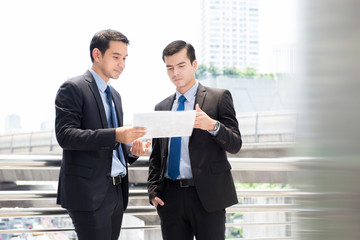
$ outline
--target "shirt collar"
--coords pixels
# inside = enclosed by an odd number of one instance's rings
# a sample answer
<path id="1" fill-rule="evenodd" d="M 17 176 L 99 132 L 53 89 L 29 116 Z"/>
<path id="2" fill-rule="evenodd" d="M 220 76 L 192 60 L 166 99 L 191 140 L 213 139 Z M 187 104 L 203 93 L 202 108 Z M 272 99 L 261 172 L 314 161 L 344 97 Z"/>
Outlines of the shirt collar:
<path id="1" fill-rule="evenodd" d="M 90 68 L 89 70 L 92 74 L 94 78 L 99 90 L 103 93 L 104 93 L 108 85 L 94 70 Z"/>
<path id="2" fill-rule="evenodd" d="M 176 101 L 178 101 L 179 97 L 182 95 L 184 95 L 186 99 L 186 100 L 190 102 L 191 101 L 193 97 L 195 97 L 198 87 L 199 84 L 197 80 L 196 82 L 188 91 L 183 94 L 182 94 L 176 90 Z"/>

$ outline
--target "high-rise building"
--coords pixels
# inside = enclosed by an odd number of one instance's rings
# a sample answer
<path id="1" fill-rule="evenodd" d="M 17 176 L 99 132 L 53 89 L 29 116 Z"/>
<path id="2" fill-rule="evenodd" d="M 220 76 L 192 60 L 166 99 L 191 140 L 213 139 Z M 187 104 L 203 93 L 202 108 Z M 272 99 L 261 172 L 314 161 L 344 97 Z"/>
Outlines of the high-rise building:
<path id="1" fill-rule="evenodd" d="M 224 67 L 229 68 L 234 67 L 241 70 L 247 67 L 251 67 L 258 70 L 259 66 L 259 11 L 258 0 L 202 0 L 202 39 L 201 58 L 200 63 L 208 65 L 212 64 L 221 71 Z"/>
<path id="2" fill-rule="evenodd" d="M 21 119 L 19 115 L 13 114 L 9 114 L 11 115 L 6 116 L 5 121 L 5 134 L 10 134 L 21 130 Z"/>
<path id="3" fill-rule="evenodd" d="M 40 129 L 41 131 L 45 131 L 54 130 L 55 125 L 55 121 L 54 119 L 50 120 L 48 120 L 50 119 L 46 120 L 42 122 L 41 121 Z"/>
<path id="4" fill-rule="evenodd" d="M 283 45 L 278 44 L 273 47 L 272 65 L 273 73 L 289 73 L 291 74 L 296 73 L 296 67 L 297 63 L 296 58 L 296 46 L 293 44 L 281 44 Z"/>

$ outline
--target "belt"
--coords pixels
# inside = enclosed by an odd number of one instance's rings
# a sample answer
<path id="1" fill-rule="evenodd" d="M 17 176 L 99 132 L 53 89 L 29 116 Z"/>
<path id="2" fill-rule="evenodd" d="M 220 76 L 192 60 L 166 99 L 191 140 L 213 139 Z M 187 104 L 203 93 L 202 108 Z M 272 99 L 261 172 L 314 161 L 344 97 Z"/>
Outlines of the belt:
<path id="1" fill-rule="evenodd" d="M 122 180 L 122 178 L 119 174 L 118 176 L 112 177 L 110 177 L 112 182 L 112 185 L 117 185 L 121 184 Z"/>
<path id="2" fill-rule="evenodd" d="M 174 185 L 178 186 L 182 188 L 193 187 L 195 186 L 194 183 L 193 179 L 178 179 L 174 181 L 171 179 L 165 178 L 166 182 L 167 182 Z"/>

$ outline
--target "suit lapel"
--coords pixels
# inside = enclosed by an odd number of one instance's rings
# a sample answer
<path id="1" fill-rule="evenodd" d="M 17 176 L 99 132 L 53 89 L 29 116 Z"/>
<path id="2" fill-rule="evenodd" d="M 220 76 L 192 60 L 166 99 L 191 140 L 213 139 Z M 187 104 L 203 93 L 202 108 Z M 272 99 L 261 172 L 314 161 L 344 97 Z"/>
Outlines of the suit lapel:
<path id="1" fill-rule="evenodd" d="M 161 109 L 163 110 L 170 111 L 172 107 L 176 95 L 174 94 L 170 96 L 165 100 L 163 107 L 162 105 Z"/>
<path id="2" fill-rule="evenodd" d="M 195 103 L 196 104 L 194 105 L 199 104 L 199 107 L 202 108 L 205 100 L 206 94 L 206 90 L 204 86 L 199 83 L 196 95 Z M 194 108 L 195 110 L 195 105 Z"/>
<path id="3" fill-rule="evenodd" d="M 84 75 L 86 81 L 89 83 L 89 87 L 94 96 L 94 97 L 96 101 L 103 128 L 107 128 L 108 126 L 106 115 L 104 107 L 101 96 L 100 95 L 99 90 L 95 81 L 90 71 L 86 71 Z"/>

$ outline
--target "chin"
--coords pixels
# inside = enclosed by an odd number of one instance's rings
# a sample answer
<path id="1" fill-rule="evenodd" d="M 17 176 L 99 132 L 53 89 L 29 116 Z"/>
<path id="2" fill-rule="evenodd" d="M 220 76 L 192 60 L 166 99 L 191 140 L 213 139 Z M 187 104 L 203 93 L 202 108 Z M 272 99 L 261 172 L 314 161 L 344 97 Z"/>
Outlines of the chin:
<path id="1" fill-rule="evenodd" d="M 175 81 L 173 82 L 175 86 L 179 87 L 183 87 L 185 84 L 181 81 Z"/>

